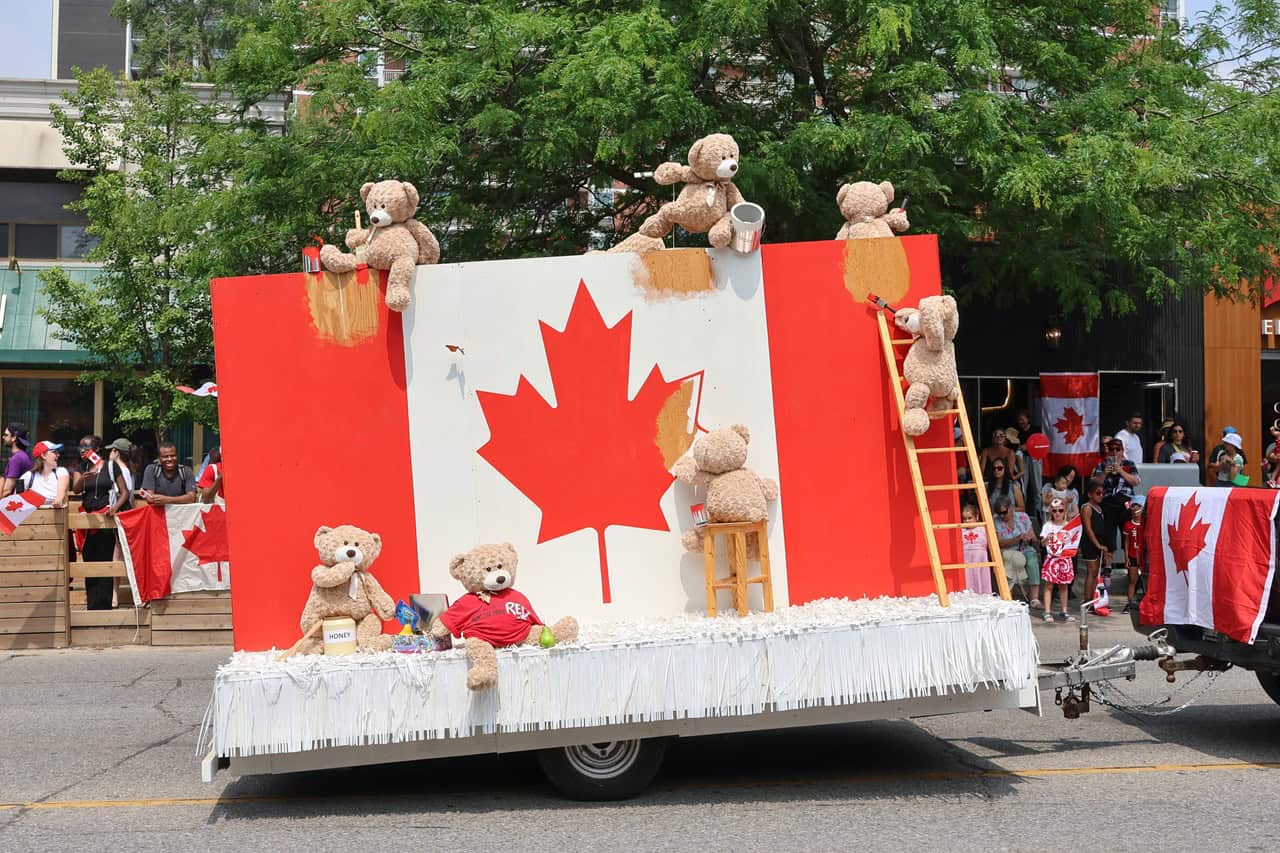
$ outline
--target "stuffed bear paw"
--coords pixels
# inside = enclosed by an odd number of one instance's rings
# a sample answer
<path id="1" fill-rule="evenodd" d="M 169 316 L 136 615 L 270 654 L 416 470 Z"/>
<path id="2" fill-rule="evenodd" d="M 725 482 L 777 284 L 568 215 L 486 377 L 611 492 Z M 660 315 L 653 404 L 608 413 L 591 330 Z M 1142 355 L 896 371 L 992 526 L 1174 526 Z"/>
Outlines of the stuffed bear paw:
<path id="1" fill-rule="evenodd" d="M 411 294 L 408 288 L 401 286 L 388 286 L 385 299 L 388 308 L 394 311 L 401 312 L 407 309 L 411 301 Z"/>
<path id="2" fill-rule="evenodd" d="M 930 417 L 924 409 L 909 409 L 905 412 L 902 425 L 903 432 L 911 436 L 920 436 L 927 432 L 930 424 Z"/>
<path id="3" fill-rule="evenodd" d="M 497 684 L 497 674 L 496 667 L 482 666 L 474 666 L 468 671 L 466 682 L 468 689 L 475 691 L 490 689 Z"/>
<path id="4" fill-rule="evenodd" d="M 344 253 L 336 246 L 332 244 L 325 244 L 321 249 L 320 258 L 323 268 L 336 273 L 347 273 L 355 270 L 357 263 L 355 257 Z"/>

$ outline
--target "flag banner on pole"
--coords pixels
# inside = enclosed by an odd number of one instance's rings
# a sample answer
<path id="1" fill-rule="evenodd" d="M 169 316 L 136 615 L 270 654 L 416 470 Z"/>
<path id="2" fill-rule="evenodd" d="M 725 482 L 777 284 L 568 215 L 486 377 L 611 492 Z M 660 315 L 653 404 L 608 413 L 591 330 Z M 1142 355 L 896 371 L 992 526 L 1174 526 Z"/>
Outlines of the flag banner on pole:
<path id="1" fill-rule="evenodd" d="M 1099 405 L 1099 382 L 1097 373 L 1042 373 L 1039 378 L 1044 432 L 1049 438 L 1050 446 L 1044 469 L 1047 477 L 1066 464 L 1075 467 L 1081 478 L 1087 478 L 1092 472 L 1100 456 Z"/>
<path id="2" fill-rule="evenodd" d="M 217 503 L 141 507 L 118 514 L 117 519 L 123 556 L 135 601 L 141 603 L 183 592 L 225 590 L 231 588 L 224 505 Z"/>
<path id="3" fill-rule="evenodd" d="M 203 397 L 211 396 L 218 397 L 218 387 L 216 383 L 212 382 L 206 382 L 197 388 L 193 388 L 189 386 L 179 385 L 175 386 L 176 389 L 183 392 L 194 396 Z"/>
<path id="4" fill-rule="evenodd" d="M 16 528 L 41 506 L 46 502 L 45 498 L 34 490 L 28 490 L 18 494 L 11 495 L 0 502 L 0 533 L 7 535 L 12 534 Z"/>
<path id="5" fill-rule="evenodd" d="M 1148 591 L 1139 608 L 1142 625 L 1197 625 L 1245 643 L 1252 643 L 1265 612 L 1273 581 L 1276 543 L 1275 522 L 1280 490 L 1185 487 L 1154 487 L 1148 494 L 1145 511 L 1149 574 Z"/>

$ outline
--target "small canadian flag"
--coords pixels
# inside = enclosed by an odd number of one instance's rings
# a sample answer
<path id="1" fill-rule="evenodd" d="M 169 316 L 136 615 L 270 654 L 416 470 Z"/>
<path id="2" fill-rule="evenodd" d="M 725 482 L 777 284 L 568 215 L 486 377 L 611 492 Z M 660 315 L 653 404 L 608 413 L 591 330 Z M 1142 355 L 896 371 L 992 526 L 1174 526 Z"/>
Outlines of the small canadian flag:
<path id="1" fill-rule="evenodd" d="M 0 531 L 5 535 L 9 535 L 37 509 L 46 502 L 45 497 L 33 490 L 28 490 L 18 494 L 14 494 L 0 500 Z"/>
<path id="2" fill-rule="evenodd" d="M 709 516 L 704 503 L 691 505 L 690 510 L 695 526 L 703 526 L 707 524 L 709 520 Z"/>

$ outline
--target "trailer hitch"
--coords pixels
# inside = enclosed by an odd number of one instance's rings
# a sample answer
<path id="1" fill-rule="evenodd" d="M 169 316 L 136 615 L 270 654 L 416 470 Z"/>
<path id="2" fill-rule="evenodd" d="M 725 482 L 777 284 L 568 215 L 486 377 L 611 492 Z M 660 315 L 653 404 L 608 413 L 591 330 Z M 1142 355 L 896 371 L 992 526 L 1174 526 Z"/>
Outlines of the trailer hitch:
<path id="1" fill-rule="evenodd" d="M 1158 666 L 1166 672 L 1166 682 L 1175 683 L 1175 673 L 1180 670 L 1191 671 L 1200 671 L 1222 672 L 1231 668 L 1232 664 L 1226 661 L 1206 657 L 1201 654 L 1193 658 L 1184 660 L 1177 660 L 1171 656 L 1162 657 L 1158 662 Z"/>

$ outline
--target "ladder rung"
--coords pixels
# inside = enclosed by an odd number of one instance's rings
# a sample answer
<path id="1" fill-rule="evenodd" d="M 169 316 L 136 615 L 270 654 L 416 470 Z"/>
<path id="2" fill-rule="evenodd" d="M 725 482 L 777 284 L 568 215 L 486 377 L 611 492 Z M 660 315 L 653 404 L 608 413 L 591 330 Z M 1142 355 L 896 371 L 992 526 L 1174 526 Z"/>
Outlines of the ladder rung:
<path id="1" fill-rule="evenodd" d="M 935 530 L 942 529 L 965 529 L 985 527 L 986 522 L 962 522 L 956 523 L 935 524 L 931 525 Z"/>
<path id="2" fill-rule="evenodd" d="M 972 490 L 976 490 L 976 483 L 964 483 L 962 484 L 930 485 L 923 487 L 924 491 L 941 491 Z"/>
<path id="3" fill-rule="evenodd" d="M 922 454 L 929 453 L 943 453 L 966 452 L 968 448 L 963 446 L 950 447 L 928 448 L 913 448 L 914 452 Z"/>
<path id="4" fill-rule="evenodd" d="M 958 409 L 951 408 L 953 409 L 937 410 L 933 410 L 928 412 L 931 417 L 937 416 L 954 415 L 959 415 Z"/>
<path id="5" fill-rule="evenodd" d="M 990 567 L 994 568 L 996 564 L 990 560 L 986 562 L 970 563 L 963 563 L 943 564 L 939 567 L 944 570 L 949 570 L 975 568 Z"/>
<path id="6" fill-rule="evenodd" d="M 916 339 L 912 338 L 899 338 L 895 339 L 891 339 L 891 343 L 895 345 L 908 345 L 914 343 Z"/>

